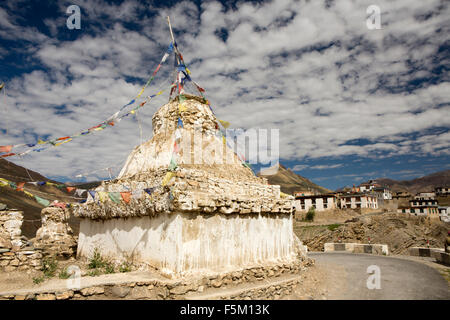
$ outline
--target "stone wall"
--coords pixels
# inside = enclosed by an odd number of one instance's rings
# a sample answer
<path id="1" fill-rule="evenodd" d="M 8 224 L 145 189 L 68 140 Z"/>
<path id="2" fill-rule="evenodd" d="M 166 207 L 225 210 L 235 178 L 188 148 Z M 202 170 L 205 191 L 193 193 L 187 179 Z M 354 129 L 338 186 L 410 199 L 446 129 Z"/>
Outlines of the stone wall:
<path id="1" fill-rule="evenodd" d="M 25 237 L 21 235 L 21 226 L 23 222 L 23 216 L 22 212 L 14 210 L 4 210 L 0 212 L 0 270 L 2 271 L 9 272 L 17 270 L 40 269 L 41 265 L 42 252 L 33 248 Z"/>
<path id="2" fill-rule="evenodd" d="M 46 254 L 60 258 L 69 258 L 75 255 L 77 244 L 76 238 L 74 237 L 73 232 L 67 222 L 70 216 L 69 210 L 58 207 L 48 207 L 41 210 L 41 218 L 42 224 L 41 228 L 37 230 L 36 236 L 34 240 L 34 246 L 46 252 Z"/>
<path id="3" fill-rule="evenodd" d="M 384 244 L 371 244 L 349 243 L 324 243 L 324 252 L 344 251 L 352 253 L 365 253 L 370 254 L 387 255 L 389 254 L 388 245 Z"/>
<path id="4" fill-rule="evenodd" d="M 290 264 L 277 264 L 240 270 L 229 273 L 217 274 L 199 278 L 190 278 L 179 280 L 147 279 L 115 282 L 110 279 L 101 284 L 83 286 L 83 280 L 79 289 L 58 289 L 45 289 L 36 288 L 32 290 L 19 290 L 15 292 L 0 292 L 0 299 L 33 300 L 66 300 L 71 299 L 76 300 L 99 299 L 145 299 L 160 300 L 185 299 L 193 295 L 201 293 L 208 289 L 215 288 L 227 288 L 244 283 L 257 283 L 257 288 L 250 286 L 248 290 L 242 289 L 237 293 L 222 294 L 219 299 L 277 299 L 291 292 L 292 288 L 299 282 L 301 273 L 309 266 L 313 265 L 314 261 L 310 259 L 300 259 Z M 288 277 L 286 281 L 276 281 L 290 275 L 299 277 Z M 270 282 L 264 280 L 275 280 Z"/>

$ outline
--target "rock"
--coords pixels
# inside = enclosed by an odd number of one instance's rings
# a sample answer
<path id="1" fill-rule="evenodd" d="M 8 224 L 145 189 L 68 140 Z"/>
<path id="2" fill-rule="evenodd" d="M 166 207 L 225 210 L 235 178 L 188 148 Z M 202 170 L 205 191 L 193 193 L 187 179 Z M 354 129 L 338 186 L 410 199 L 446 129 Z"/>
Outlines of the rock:
<path id="1" fill-rule="evenodd" d="M 59 300 L 67 300 L 73 297 L 74 296 L 74 292 L 72 291 L 67 291 L 60 293 L 56 293 L 56 299 Z"/>
<path id="2" fill-rule="evenodd" d="M 56 296 L 53 294 L 38 294 L 36 298 L 36 300 L 56 300 Z"/>
<path id="3" fill-rule="evenodd" d="M 104 292 L 104 288 L 100 287 L 89 287 L 81 290 L 81 294 L 84 296 L 89 296 L 97 294 L 103 294 Z"/>
<path id="4" fill-rule="evenodd" d="M 14 300 L 26 300 L 26 296 L 22 295 L 16 295 L 14 298 Z"/>
<path id="5" fill-rule="evenodd" d="M 131 290 L 132 289 L 128 286 L 124 287 L 125 286 L 114 286 L 111 290 L 112 295 L 119 298 L 123 298 L 127 296 Z"/>

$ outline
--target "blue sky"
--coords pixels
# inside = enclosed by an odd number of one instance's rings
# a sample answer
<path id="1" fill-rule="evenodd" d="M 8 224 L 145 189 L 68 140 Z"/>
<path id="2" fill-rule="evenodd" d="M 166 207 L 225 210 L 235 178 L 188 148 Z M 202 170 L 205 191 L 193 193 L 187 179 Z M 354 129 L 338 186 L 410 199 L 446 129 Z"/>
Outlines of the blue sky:
<path id="1" fill-rule="evenodd" d="M 0 95 L 0 145 L 36 142 L 37 138 L 56 138 L 88 128 L 102 121 L 135 96 L 156 66 L 170 41 L 165 16 L 171 15 L 176 38 L 196 81 L 206 89 L 208 97 L 220 119 L 229 120 L 234 128 L 275 128 L 280 130 L 280 163 L 319 184 L 332 189 L 379 177 L 410 179 L 449 168 L 450 140 L 450 75 L 449 4 L 445 1 L 297 1 L 287 0 L 246 2 L 182 1 L 147 2 L 134 0 L 118 1 L 15 1 L 0 2 L 0 81 L 6 82 L 6 95 Z M 117 174 L 131 150 L 142 141 L 149 139 L 152 133 L 151 116 L 168 98 L 163 95 L 137 113 L 142 127 L 142 138 L 136 117 L 124 120 L 118 126 L 46 151 L 8 159 L 60 181 L 84 181 L 110 177 L 105 167 L 112 167 L 113 174 Z M 381 30 L 369 30 L 366 26 L 366 8 L 374 3 L 381 8 Z M 66 9 L 71 3 L 81 7 L 81 30 L 68 30 Z M 149 95 L 168 85 L 170 62 L 144 94 Z"/>

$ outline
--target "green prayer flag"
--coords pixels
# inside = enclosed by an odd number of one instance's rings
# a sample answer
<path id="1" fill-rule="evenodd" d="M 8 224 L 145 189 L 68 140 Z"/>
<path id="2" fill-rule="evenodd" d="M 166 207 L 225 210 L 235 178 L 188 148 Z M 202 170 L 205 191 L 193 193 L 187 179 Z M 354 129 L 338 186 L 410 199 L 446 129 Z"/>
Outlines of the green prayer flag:
<path id="1" fill-rule="evenodd" d="M 108 194 L 110 199 L 114 202 L 116 203 L 120 203 L 121 199 L 121 195 L 120 192 L 109 192 Z"/>
<path id="2" fill-rule="evenodd" d="M 179 103 L 181 103 L 185 101 L 186 101 L 186 97 L 182 94 L 180 94 L 179 97 Z"/>
<path id="3" fill-rule="evenodd" d="M 47 200 L 39 197 L 35 195 L 36 196 L 34 196 L 37 202 L 42 205 L 46 207 L 50 204 L 50 201 Z"/>
<path id="4" fill-rule="evenodd" d="M 177 168 L 177 164 L 173 156 L 170 163 L 170 164 L 168 168 L 169 171 L 173 171 Z"/>

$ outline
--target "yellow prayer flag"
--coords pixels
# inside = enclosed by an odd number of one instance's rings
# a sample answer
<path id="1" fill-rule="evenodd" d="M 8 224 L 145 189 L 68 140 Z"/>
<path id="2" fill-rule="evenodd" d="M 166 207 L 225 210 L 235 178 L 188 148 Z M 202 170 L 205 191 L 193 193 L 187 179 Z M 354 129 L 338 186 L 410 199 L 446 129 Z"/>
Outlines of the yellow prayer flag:
<path id="1" fill-rule="evenodd" d="M 220 120 L 219 121 L 222 125 L 224 128 L 228 128 L 230 125 L 230 123 L 226 121 Z"/>
<path id="2" fill-rule="evenodd" d="M 163 186 L 167 185 L 170 181 L 176 174 L 173 172 L 169 172 L 171 171 L 167 172 L 165 177 L 164 178 L 162 182 L 162 186 Z"/>
<path id="3" fill-rule="evenodd" d="M 98 191 L 99 199 L 102 203 L 103 202 L 107 199 L 108 195 L 108 194 L 109 193 L 105 192 L 100 191 L 99 193 Z"/>
<path id="4" fill-rule="evenodd" d="M 187 111 L 187 108 L 185 104 L 184 103 L 180 103 L 182 104 L 179 104 L 179 112 L 182 112 Z"/>
<path id="5" fill-rule="evenodd" d="M 135 113 L 135 110 L 131 110 L 130 113 L 133 114 Z"/>
<path id="6" fill-rule="evenodd" d="M 29 192 L 25 190 L 23 191 L 27 196 L 31 197 L 34 197 L 34 195 Z"/>
<path id="7" fill-rule="evenodd" d="M 42 141 L 40 138 L 37 143 L 38 144 L 45 144 L 45 141 Z"/>
<path id="8" fill-rule="evenodd" d="M 191 74 L 190 70 L 186 67 L 185 69 L 189 76 Z"/>
<path id="9" fill-rule="evenodd" d="M 226 145 L 226 140 L 225 136 L 222 136 L 222 140 L 224 145 Z"/>

